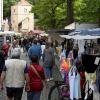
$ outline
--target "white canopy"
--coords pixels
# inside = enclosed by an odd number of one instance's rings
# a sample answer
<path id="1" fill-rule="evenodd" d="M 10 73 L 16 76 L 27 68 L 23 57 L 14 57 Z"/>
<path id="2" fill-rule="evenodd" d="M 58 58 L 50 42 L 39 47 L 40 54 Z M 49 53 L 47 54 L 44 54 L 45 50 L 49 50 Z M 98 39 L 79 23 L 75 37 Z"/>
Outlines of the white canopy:
<path id="1" fill-rule="evenodd" d="M 84 35 L 74 35 L 73 37 L 72 35 L 73 39 L 79 40 L 86 39 L 96 39 L 100 38 L 100 36 L 96 36 L 86 35 L 82 36 Z"/>
<path id="2" fill-rule="evenodd" d="M 59 36 L 67 39 L 70 39 L 80 40 L 91 39 L 96 39 L 100 38 L 100 36 L 96 36 L 86 35 L 71 35 L 73 36 L 69 35 L 61 35 Z"/>
<path id="3" fill-rule="evenodd" d="M 40 36 L 47 36 L 49 35 L 45 33 L 41 33 Z"/>
<path id="4" fill-rule="evenodd" d="M 66 35 L 60 35 L 60 37 L 68 39 L 72 39 L 72 36 Z"/>

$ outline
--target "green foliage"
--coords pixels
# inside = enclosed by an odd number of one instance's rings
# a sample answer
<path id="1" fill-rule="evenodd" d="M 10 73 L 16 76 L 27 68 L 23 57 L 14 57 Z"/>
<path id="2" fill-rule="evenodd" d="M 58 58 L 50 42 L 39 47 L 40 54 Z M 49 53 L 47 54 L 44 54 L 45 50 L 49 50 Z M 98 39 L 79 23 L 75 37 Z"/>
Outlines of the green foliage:
<path id="1" fill-rule="evenodd" d="M 62 28 L 66 25 L 67 17 L 67 0 L 28 0 L 33 6 L 32 12 L 35 13 L 35 18 L 37 19 L 36 24 L 37 25 L 41 26 L 45 29 L 53 29 Z M 75 21 L 82 22 L 98 22 L 100 25 L 100 0 L 73 0 L 74 6 L 74 17 Z M 10 17 L 10 12 L 11 6 L 21 0 L 3 0 L 4 2 L 4 18 L 9 17 Z"/>
<path id="2" fill-rule="evenodd" d="M 100 14 L 100 0 L 76 0 L 75 5 L 75 19 L 81 22 L 96 22 L 94 23 L 98 22 L 99 24 Z"/>
<path id="3" fill-rule="evenodd" d="M 38 19 L 37 24 L 38 24 L 47 29 L 49 28 L 53 29 L 56 28 L 60 28 L 64 26 L 66 24 L 64 24 L 66 17 L 66 11 L 65 7 L 66 9 L 66 4 L 64 0 L 39 0 L 39 2 L 38 0 L 33 8 L 33 11 L 37 17 Z"/>
<path id="4" fill-rule="evenodd" d="M 4 18 L 9 17 L 10 17 L 11 13 L 11 6 L 20 0 L 3 0 L 3 7 L 4 5 L 3 10 L 3 14 Z"/>

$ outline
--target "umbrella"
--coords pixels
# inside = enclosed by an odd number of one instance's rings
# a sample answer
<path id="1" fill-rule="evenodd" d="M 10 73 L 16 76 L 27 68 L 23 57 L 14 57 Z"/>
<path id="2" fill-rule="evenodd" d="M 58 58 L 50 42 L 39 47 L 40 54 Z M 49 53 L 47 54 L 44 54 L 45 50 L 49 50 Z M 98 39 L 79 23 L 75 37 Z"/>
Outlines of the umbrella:
<path id="1" fill-rule="evenodd" d="M 41 33 L 43 34 L 40 34 L 40 36 L 47 36 L 49 35 L 45 33 Z"/>
<path id="2" fill-rule="evenodd" d="M 72 36 L 66 35 L 60 35 L 60 37 L 68 39 L 72 39 Z"/>
<path id="3" fill-rule="evenodd" d="M 37 30 L 33 30 L 33 34 L 40 34 L 44 32 L 45 31 Z"/>

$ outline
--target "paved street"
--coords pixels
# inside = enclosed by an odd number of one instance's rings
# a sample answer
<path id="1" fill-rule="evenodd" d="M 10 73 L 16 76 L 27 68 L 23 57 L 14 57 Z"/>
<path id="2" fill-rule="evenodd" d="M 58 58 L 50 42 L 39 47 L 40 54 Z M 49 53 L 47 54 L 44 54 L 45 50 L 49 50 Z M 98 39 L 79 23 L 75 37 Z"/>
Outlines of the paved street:
<path id="1" fill-rule="evenodd" d="M 50 87 L 54 85 L 54 83 L 55 82 L 52 81 L 48 82 L 47 87 L 48 88 L 44 88 L 43 92 L 42 90 L 41 100 L 47 100 L 48 93 L 50 89 Z M 53 76 L 54 80 L 57 80 L 61 81 L 62 80 L 61 75 L 60 76 L 59 70 L 57 66 L 56 65 L 53 69 Z M 29 64 L 29 60 L 25 53 L 22 53 L 21 58 L 22 59 L 26 60 Z M 0 93 L 0 100 L 5 100 L 5 91 L 1 92 Z M 100 100 L 100 95 L 95 93 L 94 94 L 94 99 L 92 100 Z M 23 93 L 22 100 L 27 100 L 27 96 L 25 95 L 27 95 L 25 91 Z M 53 96 L 55 96 L 51 99 L 53 100 L 57 100 L 57 98 L 58 94 L 56 92 L 56 90 Z M 59 61 L 58 63 L 57 59 L 55 59 L 56 61 L 56 63 L 59 67 Z M 41 64 L 42 66 L 42 62 L 40 62 Z"/>
<path id="2" fill-rule="evenodd" d="M 51 85 L 52 87 L 54 83 L 55 82 L 51 81 L 47 83 L 47 88 L 44 88 L 43 92 L 42 90 L 41 100 L 47 100 L 48 93 L 50 89 Z M 62 80 L 62 79 L 57 66 L 53 68 L 53 76 L 54 80 Z M 21 59 L 26 60 L 29 64 L 29 60 L 25 53 L 23 53 L 22 52 Z M 5 100 L 5 91 L 1 92 L 0 93 L 0 100 Z M 25 91 L 23 93 L 22 100 L 27 100 L 27 96 L 25 95 L 27 95 Z M 42 66 L 42 61 L 40 61 L 40 62 Z M 58 64 L 57 60 L 56 63 Z M 55 100 L 55 99 L 54 98 L 54 100 Z"/>
<path id="3" fill-rule="evenodd" d="M 53 81 L 47 83 L 47 88 L 44 88 L 43 92 L 42 90 L 41 100 L 47 100 L 48 93 L 50 89 L 51 85 L 52 87 L 54 83 Z M 55 66 L 53 70 L 53 76 L 54 80 L 60 80 L 61 82 L 62 78 L 61 77 L 57 66 Z M 23 55 L 22 53 L 21 59 L 23 59 L 27 61 L 29 64 L 29 60 L 25 53 Z M 26 92 L 24 92 L 23 95 L 22 100 L 27 100 L 26 96 Z M 41 66 L 42 65 L 42 61 L 40 61 Z M 57 58 L 56 61 L 56 62 L 58 66 Z M 54 100 L 55 100 L 55 99 L 54 98 Z"/>

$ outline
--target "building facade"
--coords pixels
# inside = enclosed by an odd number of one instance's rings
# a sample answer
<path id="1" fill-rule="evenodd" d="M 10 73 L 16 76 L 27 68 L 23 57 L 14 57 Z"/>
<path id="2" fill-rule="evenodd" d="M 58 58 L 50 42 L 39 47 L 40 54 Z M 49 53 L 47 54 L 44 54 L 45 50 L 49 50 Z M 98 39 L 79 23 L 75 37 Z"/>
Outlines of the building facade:
<path id="1" fill-rule="evenodd" d="M 2 30 L 3 20 L 3 0 L 0 0 L 0 30 Z"/>
<path id="2" fill-rule="evenodd" d="M 28 1 L 24 0 L 21 0 L 21 1 L 11 7 L 11 23 L 12 31 L 19 32 L 29 32 L 29 31 L 34 29 L 34 13 L 31 13 L 32 6 L 29 2 L 28 4 Z"/>

